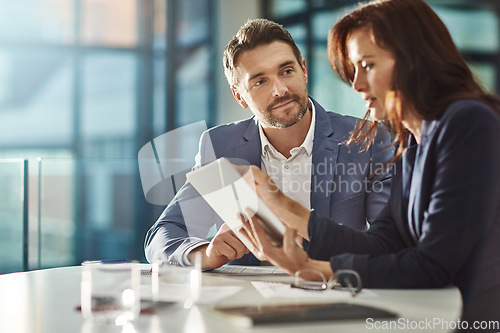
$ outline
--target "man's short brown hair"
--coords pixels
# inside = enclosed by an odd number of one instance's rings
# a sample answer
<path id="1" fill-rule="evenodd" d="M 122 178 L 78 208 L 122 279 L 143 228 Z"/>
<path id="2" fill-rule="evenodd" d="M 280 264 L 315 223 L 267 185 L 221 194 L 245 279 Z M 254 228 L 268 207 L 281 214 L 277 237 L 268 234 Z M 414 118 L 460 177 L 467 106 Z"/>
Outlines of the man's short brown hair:
<path id="1" fill-rule="evenodd" d="M 289 32 L 281 25 L 275 22 L 265 19 L 253 19 L 247 21 L 239 30 L 236 34 L 229 42 L 224 49 L 223 62 L 226 77 L 231 87 L 238 85 L 235 69 L 238 57 L 242 52 L 251 50 L 259 46 L 271 43 L 278 40 L 287 43 L 291 48 L 299 64 L 301 64 L 302 57 L 300 51 Z"/>

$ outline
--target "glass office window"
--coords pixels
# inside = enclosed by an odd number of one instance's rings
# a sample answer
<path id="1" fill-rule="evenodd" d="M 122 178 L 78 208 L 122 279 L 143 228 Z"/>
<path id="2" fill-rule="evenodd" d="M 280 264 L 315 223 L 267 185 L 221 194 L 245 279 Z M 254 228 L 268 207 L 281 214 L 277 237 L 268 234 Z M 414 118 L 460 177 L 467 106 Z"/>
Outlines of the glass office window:
<path id="1" fill-rule="evenodd" d="M 313 64 L 312 68 L 314 75 L 314 80 L 311 84 L 311 95 L 320 102 L 325 109 L 331 111 L 341 114 L 355 116 L 361 119 L 366 112 L 365 101 L 361 99 L 361 96 L 354 91 L 351 87 L 336 77 L 331 70 L 328 60 L 326 46 L 315 46 L 314 51 Z"/>
<path id="2" fill-rule="evenodd" d="M 114 138 L 133 137 L 136 130 L 136 86 L 137 67 L 136 56 L 130 52 L 106 52 L 92 53 L 85 56 L 83 60 L 83 78 L 81 131 L 85 141 L 92 142 Z"/>
<path id="3" fill-rule="evenodd" d="M 178 14 L 179 20 L 176 26 L 176 35 L 175 54 L 178 64 L 178 69 L 176 73 L 177 88 L 176 91 L 176 117 L 175 128 L 177 128 L 197 121 L 204 120 L 208 123 L 211 123 L 210 106 L 212 105 L 209 85 L 213 84 L 215 78 L 212 74 L 213 66 L 211 65 L 212 57 L 212 50 L 210 46 L 210 36 L 208 33 L 210 30 L 210 11 L 210 1 L 189 0 L 185 0 L 179 3 Z"/>
<path id="4" fill-rule="evenodd" d="M 206 41 L 209 36 L 210 36 L 209 31 L 211 15 L 210 14 L 210 1 L 206 0 L 183 0 L 178 2 L 178 20 L 176 30 L 177 28 L 177 39 L 179 46 L 184 47 L 190 45 L 192 46 L 200 43 Z"/>
<path id="5" fill-rule="evenodd" d="M 152 45 L 155 50 L 165 50 L 167 45 L 167 39 L 166 35 L 167 31 L 167 21 L 166 17 L 167 9 L 167 5 L 166 0 L 154 0 L 153 13 L 153 45 Z"/>
<path id="6" fill-rule="evenodd" d="M 271 15 L 276 17 L 280 17 L 294 14 L 304 12 L 307 8 L 307 4 L 306 0 L 275 0 L 271 2 Z"/>
<path id="7" fill-rule="evenodd" d="M 305 25 L 306 24 L 297 24 L 289 26 L 286 27 L 292 36 L 302 55 L 306 60 L 310 58 L 309 57 L 308 50 L 306 45 L 307 39 L 307 29 Z"/>
<path id="8" fill-rule="evenodd" d="M 0 47 L 0 141 L 4 147 L 9 146 L 38 145 L 42 142 L 46 145 L 59 145 L 70 144 L 72 137 L 71 133 L 73 117 L 71 107 L 73 96 L 71 86 L 73 78 L 72 67 L 73 63 L 71 57 L 67 53 L 53 50 L 18 49 L 10 48 L 4 48 Z"/>
<path id="9" fill-rule="evenodd" d="M 200 120 L 204 120 L 208 121 L 209 115 L 209 93 L 208 84 L 212 79 L 210 76 L 210 52 L 208 47 L 198 47 L 184 60 L 182 65 L 177 73 L 178 88 L 176 97 L 177 107 L 176 127 L 180 127 Z"/>
<path id="10" fill-rule="evenodd" d="M 40 215 L 40 241 L 35 243 L 41 264 L 45 267 L 79 263 L 84 259 L 116 258 L 143 259 L 144 234 L 160 213 L 161 208 L 147 203 L 142 192 L 137 167 L 137 153 L 142 145 L 164 133 L 169 126 L 173 128 L 199 120 L 210 120 L 215 111 L 214 100 L 213 68 L 220 66 L 220 59 L 214 57 L 213 14 L 214 1 L 205 0 L 17 0 L 0 2 L 0 143 L 0 157 L 26 157 L 33 161 L 40 156 L 45 163 L 45 172 L 40 179 L 41 188 L 40 207 L 30 205 L 30 232 L 38 239 L 37 219 Z M 59 212 L 55 211 L 57 196 L 61 197 L 60 203 L 68 206 Z M 66 167 L 56 166 L 57 162 L 48 159 L 67 160 Z M 39 177 L 29 171 L 37 185 Z M 30 268 L 37 268 L 34 261 Z"/>
<path id="11" fill-rule="evenodd" d="M 488 52 L 499 50 L 500 37 L 499 30 L 499 24 L 497 15 L 493 11 L 485 10 L 462 10 L 439 7 L 434 7 L 435 11 L 446 25 L 459 49 L 470 51 L 470 50 Z"/>
<path id="12" fill-rule="evenodd" d="M 84 181 L 86 191 L 81 193 L 81 199 L 85 204 L 77 231 L 79 255 L 83 259 L 141 259 L 142 253 L 136 253 L 137 247 L 142 247 L 142 235 L 135 235 L 136 223 L 145 222 L 136 220 L 137 193 L 136 178 L 137 160 L 124 158 L 111 159 L 107 158 L 79 160 L 80 170 L 80 176 Z"/>
<path id="13" fill-rule="evenodd" d="M 23 237 L 24 229 L 23 225 L 24 217 L 24 185 L 26 180 L 24 170 L 24 160 L 12 160 L 0 159 L 0 199 L 0 274 L 23 270 Z"/>
<path id="14" fill-rule="evenodd" d="M 468 64 L 472 71 L 476 79 L 485 89 L 491 93 L 495 93 L 498 90 L 496 78 L 496 69 L 494 65 L 486 63 L 473 62 L 469 62 Z"/>
<path id="15" fill-rule="evenodd" d="M 38 262 L 39 268 L 54 267 L 75 264 L 75 233 L 76 229 L 75 214 L 75 194 L 76 164 L 73 159 L 61 158 L 41 158 L 38 163 L 39 172 L 38 177 L 39 190 L 38 199 L 38 214 L 37 218 L 38 226 Z"/>
<path id="16" fill-rule="evenodd" d="M 167 44 L 167 20 L 166 16 L 167 12 L 167 0 L 154 0 L 153 15 L 153 34 L 152 38 L 153 58 L 152 66 L 153 66 L 152 76 L 153 84 L 153 100 L 152 105 L 153 109 L 152 120 L 152 125 L 153 137 L 156 137 L 164 133 L 167 127 L 166 100 L 166 94 L 167 84 L 166 80 L 167 74 L 166 52 Z"/>
<path id="17" fill-rule="evenodd" d="M 135 171 L 137 167 L 137 161 L 132 159 L 110 159 L 106 158 L 92 159 L 56 158 L 42 158 L 39 163 L 38 227 L 37 233 L 38 241 L 38 267 L 54 267 L 74 264 L 86 260 L 119 258 L 124 259 L 136 259 L 141 257 L 136 254 L 135 215 L 136 195 L 135 184 Z M 83 191 L 77 187 L 79 183 L 85 184 Z M 79 205 L 84 202 L 84 209 Z"/>
<path id="18" fill-rule="evenodd" d="M 341 114 L 354 116 L 360 118 L 364 117 L 366 110 L 365 103 L 357 93 L 348 85 L 335 76 L 331 69 L 328 58 L 326 45 L 328 33 L 333 26 L 347 11 L 351 10 L 356 6 L 347 6 L 340 9 L 332 11 L 319 11 L 314 13 L 312 24 L 313 28 L 314 48 L 314 54 L 312 68 L 314 72 L 314 80 L 311 84 L 312 95 L 320 101 L 324 107 L 328 110 Z"/>
<path id="19" fill-rule="evenodd" d="M 0 40 L 18 43 L 27 42 L 72 43 L 75 39 L 74 20 L 74 1 L 62 0 L 17 0 L 13 1 L 0 1 Z"/>
<path id="20" fill-rule="evenodd" d="M 335 24 L 338 20 L 342 18 L 344 14 L 350 10 L 354 9 L 354 6 L 347 6 L 338 10 L 322 11 L 314 12 L 312 21 L 313 33 L 313 37 L 315 41 L 321 41 L 325 43 L 327 39 L 329 31 Z"/>
<path id="21" fill-rule="evenodd" d="M 165 133 L 166 127 L 166 90 L 166 60 L 163 56 L 159 56 L 154 59 L 153 66 L 153 122 L 152 124 L 154 137 L 158 136 Z"/>
<path id="22" fill-rule="evenodd" d="M 137 17 L 138 17 L 137 6 L 138 0 L 81 0 L 81 20 L 82 24 L 80 30 L 81 34 L 80 39 L 83 44 L 125 47 L 132 47 L 138 44 L 138 26 Z"/>

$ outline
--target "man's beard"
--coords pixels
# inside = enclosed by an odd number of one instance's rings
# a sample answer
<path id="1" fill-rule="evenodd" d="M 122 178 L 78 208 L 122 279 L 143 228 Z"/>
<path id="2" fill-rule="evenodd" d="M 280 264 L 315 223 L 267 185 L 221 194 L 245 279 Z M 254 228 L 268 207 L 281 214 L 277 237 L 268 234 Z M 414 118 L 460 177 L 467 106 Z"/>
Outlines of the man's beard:
<path id="1" fill-rule="evenodd" d="M 299 95 L 293 94 L 295 95 L 286 95 L 278 98 L 269 105 L 266 110 L 266 113 L 262 115 L 262 121 L 267 127 L 282 129 L 290 127 L 294 125 L 300 121 L 303 117 L 307 111 L 309 106 L 309 101 L 307 97 L 302 99 Z M 297 115 L 297 117 L 286 122 L 273 115 L 273 108 L 277 105 L 291 100 L 296 101 L 299 105 L 299 112 Z"/>

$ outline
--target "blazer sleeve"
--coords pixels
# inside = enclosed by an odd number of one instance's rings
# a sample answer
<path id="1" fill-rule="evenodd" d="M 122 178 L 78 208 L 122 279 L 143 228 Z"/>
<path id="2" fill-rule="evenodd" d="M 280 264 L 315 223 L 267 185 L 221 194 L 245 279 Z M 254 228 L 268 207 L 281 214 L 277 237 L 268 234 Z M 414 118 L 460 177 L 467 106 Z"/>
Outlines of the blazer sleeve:
<path id="1" fill-rule="evenodd" d="M 378 255 L 392 253 L 406 248 L 408 244 L 404 240 L 398 227 L 393 217 L 392 206 L 389 201 L 380 213 L 377 219 L 367 231 L 359 231 L 344 225 L 339 224 L 332 220 L 327 219 L 319 215 L 314 211 L 311 212 L 308 227 L 310 241 L 307 251 L 309 256 L 314 259 L 323 260 L 328 260 L 332 257 L 338 256 L 343 257 L 346 253 L 359 255 L 359 258 L 364 258 L 369 255 Z M 394 190 L 397 184 L 393 184 L 392 196 L 399 191 Z M 399 183 L 397 178 L 392 180 Z"/>
<path id="2" fill-rule="evenodd" d="M 153 226 L 147 232 L 144 245 L 146 258 L 150 262 L 158 260 L 184 265 L 188 264 L 187 259 L 187 253 L 197 247 L 208 243 L 206 239 L 211 227 L 215 225 L 220 226 L 222 223 L 219 217 L 187 181 L 181 188 Z M 204 132 L 200 138 L 199 151 L 196 156 L 194 169 L 215 159 L 215 154 L 213 150 L 208 132 Z"/>
<path id="3" fill-rule="evenodd" d="M 330 261 L 332 269 L 354 269 L 360 273 L 364 286 L 375 288 L 420 288 L 443 287 L 455 281 L 457 275 L 470 268 L 470 259 L 478 261 L 477 255 L 494 222 L 500 194 L 500 178 L 497 173 L 500 168 L 500 118 L 489 110 L 484 111 L 477 107 L 467 107 L 456 110 L 442 120 L 430 142 L 420 144 L 429 146 L 422 174 L 416 178 L 414 173 L 412 182 L 419 182 L 423 209 L 415 213 L 417 226 L 407 225 L 408 234 L 414 228 L 415 245 L 404 245 L 402 234 L 404 226 L 397 228 L 403 217 L 399 216 L 391 216 L 390 209 L 386 208 L 384 212 L 365 236 L 327 222 L 312 224 L 311 228 L 317 227 L 325 229 L 314 232 L 316 236 L 321 232 L 327 232 L 331 236 Z M 391 224 L 384 218 L 393 219 Z M 400 237 L 395 233 L 399 229 Z"/>

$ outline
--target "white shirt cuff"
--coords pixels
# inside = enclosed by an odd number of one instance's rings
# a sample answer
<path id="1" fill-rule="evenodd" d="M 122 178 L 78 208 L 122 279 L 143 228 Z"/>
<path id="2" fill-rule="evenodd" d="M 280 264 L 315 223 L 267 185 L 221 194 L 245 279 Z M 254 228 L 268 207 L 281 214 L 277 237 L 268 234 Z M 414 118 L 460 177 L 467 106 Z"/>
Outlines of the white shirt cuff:
<path id="1" fill-rule="evenodd" d="M 182 258 L 182 265 L 185 266 L 189 266 L 193 264 L 189 261 L 188 256 L 192 251 L 204 245 L 206 245 L 210 243 L 209 241 L 201 241 L 194 244 L 183 253 Z"/>

